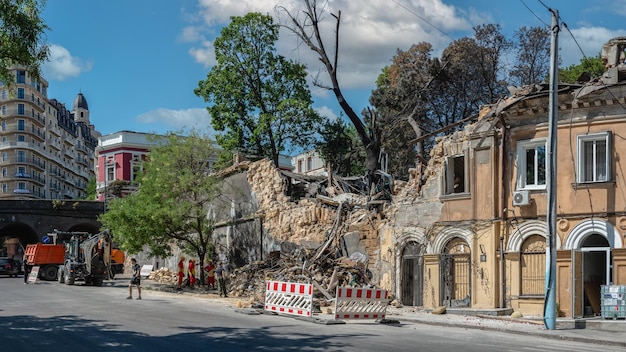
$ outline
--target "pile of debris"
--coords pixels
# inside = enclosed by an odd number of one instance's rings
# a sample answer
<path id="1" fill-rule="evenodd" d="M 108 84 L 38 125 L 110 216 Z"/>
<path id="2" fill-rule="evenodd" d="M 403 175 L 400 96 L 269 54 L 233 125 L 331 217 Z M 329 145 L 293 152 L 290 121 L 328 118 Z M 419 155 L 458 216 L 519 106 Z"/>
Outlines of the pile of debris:
<path id="1" fill-rule="evenodd" d="M 148 279 L 159 283 L 170 284 L 176 284 L 177 280 L 177 273 L 173 271 L 166 267 L 161 268 L 156 270 L 157 271 L 152 271 L 148 277 Z"/>
<path id="2" fill-rule="evenodd" d="M 230 273 L 228 289 L 231 296 L 236 297 L 249 298 L 252 305 L 256 303 L 263 305 L 264 301 L 267 281 L 277 281 L 299 283 L 311 283 L 314 287 L 314 303 L 321 307 L 327 306 L 334 298 L 336 286 L 370 287 L 371 273 L 367 268 L 367 261 L 366 256 L 360 253 L 354 253 L 349 257 L 341 256 L 340 250 L 333 250 L 323 247 L 314 250 L 300 249 L 293 253 L 272 252 L 266 260 L 254 262 L 234 270 Z"/>

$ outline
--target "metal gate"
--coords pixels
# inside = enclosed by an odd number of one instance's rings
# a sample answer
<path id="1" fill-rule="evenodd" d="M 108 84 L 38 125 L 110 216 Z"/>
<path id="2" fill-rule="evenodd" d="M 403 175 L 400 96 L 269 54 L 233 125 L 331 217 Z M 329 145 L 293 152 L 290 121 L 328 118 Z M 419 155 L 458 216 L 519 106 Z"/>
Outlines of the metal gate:
<path id="1" fill-rule="evenodd" d="M 422 252 L 423 246 L 415 242 L 410 242 L 403 250 L 401 268 L 401 299 L 403 305 L 412 306 L 423 306 L 423 261 Z"/>
<path id="2" fill-rule="evenodd" d="M 470 307 L 471 289 L 471 257 L 469 253 L 467 254 L 442 254 L 440 260 L 441 276 L 441 299 L 442 305 L 450 307 Z"/>

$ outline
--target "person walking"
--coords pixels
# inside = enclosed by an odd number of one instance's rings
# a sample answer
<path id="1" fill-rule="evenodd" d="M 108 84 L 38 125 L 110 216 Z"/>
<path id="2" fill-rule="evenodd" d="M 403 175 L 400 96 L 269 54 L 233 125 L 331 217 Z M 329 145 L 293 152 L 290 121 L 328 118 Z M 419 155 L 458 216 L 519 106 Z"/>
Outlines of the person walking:
<path id="1" fill-rule="evenodd" d="M 177 290 L 182 290 L 182 286 L 184 275 L 185 275 L 184 270 L 184 265 L 185 257 L 183 256 L 181 256 L 179 261 L 178 264 L 178 273 Z"/>
<path id="2" fill-rule="evenodd" d="M 221 298 L 222 296 L 227 297 L 227 291 L 226 284 L 227 274 L 222 262 L 219 262 L 215 274 L 218 278 L 219 294 Z"/>
<path id="3" fill-rule="evenodd" d="M 129 285 L 129 295 L 126 299 L 132 299 L 132 288 L 134 284 L 137 288 L 138 294 L 137 300 L 141 300 L 141 287 L 140 283 L 141 275 L 140 277 L 141 268 L 139 264 L 137 262 L 135 258 L 132 258 L 131 260 L 132 276 Z"/>
<path id="4" fill-rule="evenodd" d="M 206 265 L 204 269 L 207 273 L 207 289 L 211 289 L 215 290 L 215 272 L 216 268 L 212 260 L 209 260 L 208 264 Z"/>

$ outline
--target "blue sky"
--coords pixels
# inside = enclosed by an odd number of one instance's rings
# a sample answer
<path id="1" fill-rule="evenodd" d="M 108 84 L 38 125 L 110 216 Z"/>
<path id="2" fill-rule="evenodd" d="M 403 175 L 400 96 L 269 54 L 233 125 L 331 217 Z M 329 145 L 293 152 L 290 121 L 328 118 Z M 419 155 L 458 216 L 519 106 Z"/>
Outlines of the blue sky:
<path id="1" fill-rule="evenodd" d="M 221 28 L 228 25 L 230 17 L 256 11 L 273 15 L 277 4 L 294 10 L 300 2 L 296 0 L 112 0 L 103 1 L 73 0 L 49 0 L 42 16 L 51 29 L 46 36 L 52 54 L 49 62 L 44 65 L 44 76 L 49 82 L 49 98 L 56 98 L 70 108 L 77 93 L 82 92 L 88 101 L 92 122 L 100 133 L 107 134 L 123 130 L 160 133 L 194 126 L 202 130 L 209 130 L 210 120 L 204 101 L 193 93 L 199 81 L 205 78 L 215 60 L 212 45 Z M 509 0 L 496 2 L 489 0 L 329 0 L 328 9 L 342 11 L 339 78 L 348 101 L 357 113 L 367 107 L 369 95 L 380 70 L 389 63 L 397 49 L 408 49 L 411 44 L 426 41 L 433 44 L 435 57 L 454 39 L 473 35 L 472 26 L 485 23 L 499 23 L 509 38 L 521 26 L 542 26 L 551 22 L 550 14 L 544 5 L 557 10 L 586 56 L 596 56 L 607 39 L 626 35 L 626 0 Z M 278 47 L 279 52 L 288 58 L 306 63 L 312 78 L 320 71 L 320 64 L 310 51 L 286 32 L 282 32 Z M 578 63 L 583 55 L 567 30 L 562 30 L 559 38 L 562 63 L 566 65 Z M 333 95 L 311 86 L 316 108 L 323 114 L 333 118 L 341 114 Z M 328 22 L 327 33 L 331 34 L 333 24 Z"/>

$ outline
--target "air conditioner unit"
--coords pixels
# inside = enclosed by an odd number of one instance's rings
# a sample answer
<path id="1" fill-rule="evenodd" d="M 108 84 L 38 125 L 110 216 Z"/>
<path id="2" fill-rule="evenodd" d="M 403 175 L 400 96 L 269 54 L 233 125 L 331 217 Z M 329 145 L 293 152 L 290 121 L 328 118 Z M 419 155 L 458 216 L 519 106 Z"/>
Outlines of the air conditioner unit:
<path id="1" fill-rule="evenodd" d="M 529 191 L 525 191 L 524 190 L 520 191 L 517 191 L 513 192 L 513 205 L 516 206 L 525 206 L 530 204 L 530 200 Z"/>

